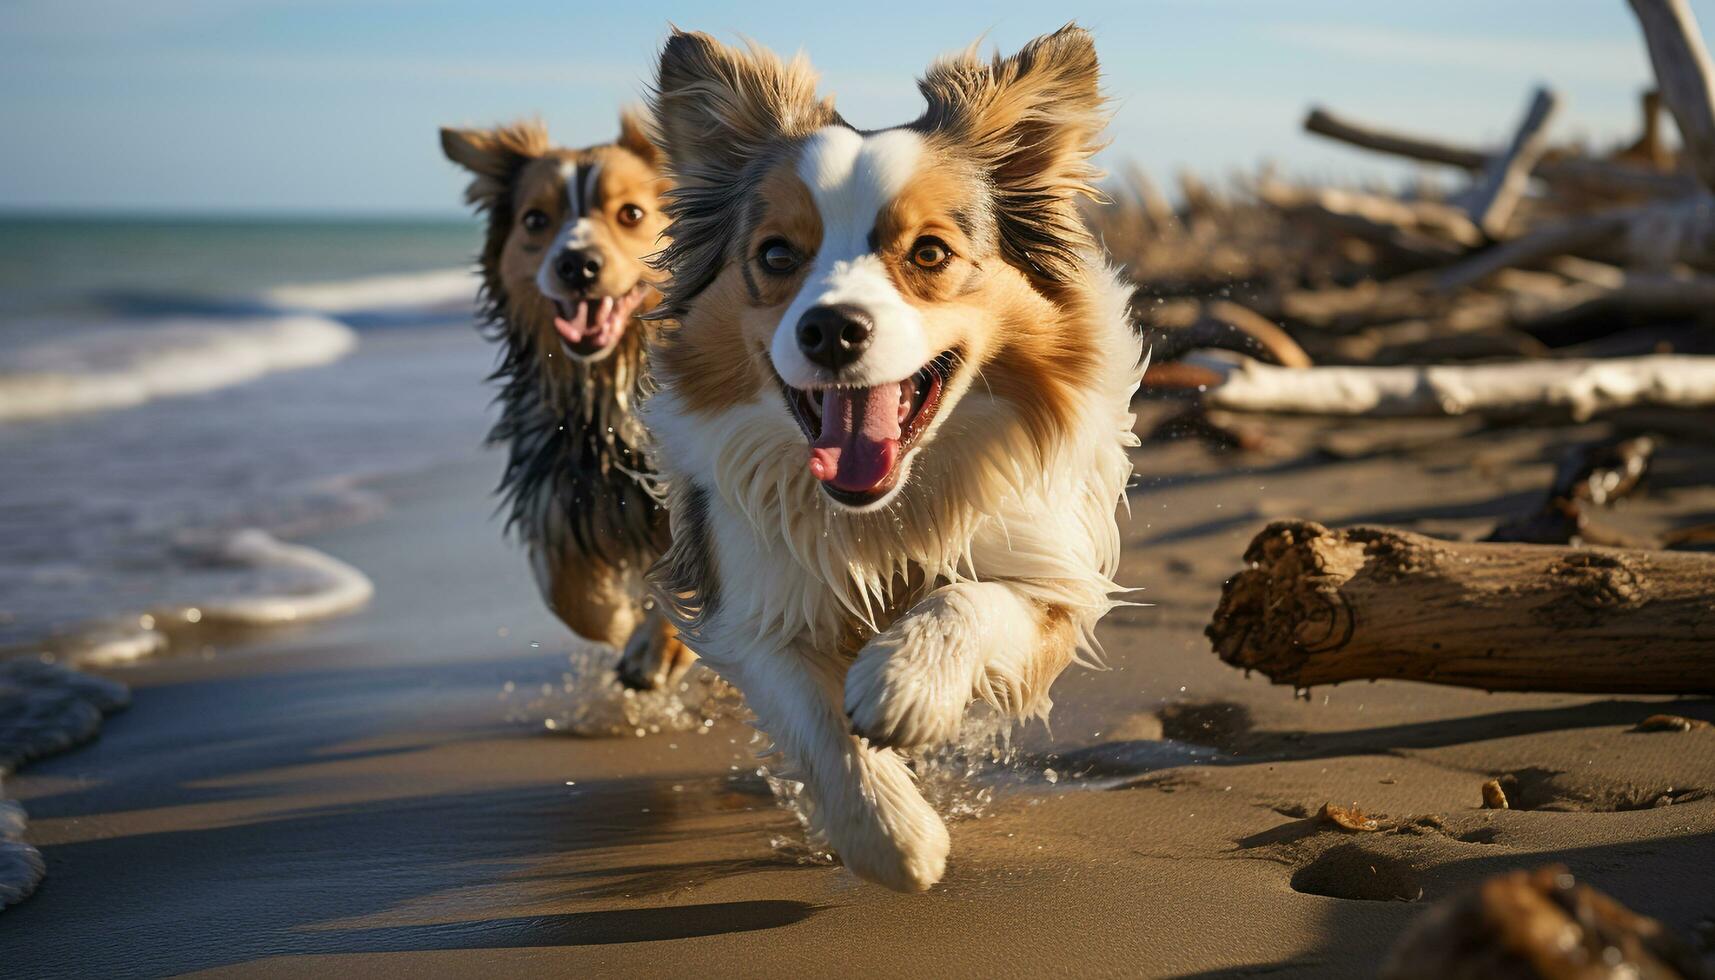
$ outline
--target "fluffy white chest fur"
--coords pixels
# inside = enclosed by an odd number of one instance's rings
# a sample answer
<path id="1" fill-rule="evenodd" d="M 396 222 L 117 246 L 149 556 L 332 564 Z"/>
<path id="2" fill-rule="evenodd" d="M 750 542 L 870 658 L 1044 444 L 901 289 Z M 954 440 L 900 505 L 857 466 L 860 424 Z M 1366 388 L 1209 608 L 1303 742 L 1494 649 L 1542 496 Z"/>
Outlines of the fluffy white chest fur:
<path id="1" fill-rule="evenodd" d="M 675 543 L 681 562 L 701 563 L 691 582 L 668 583 L 684 600 L 692 644 L 707 663 L 741 689 L 763 728 L 810 787 L 816 821 L 850 867 L 898 889 L 921 890 L 941 877 L 949 847 L 946 828 L 918 793 L 902 756 L 875 744 L 918 745 L 954 737 L 970 701 L 980 697 L 1016 718 L 1047 714 L 1049 685 L 1071 657 L 1095 654 L 1093 628 L 1114 603 L 1120 542 L 1115 516 L 1132 469 L 1125 448 L 1136 445 L 1130 402 L 1141 376 L 1137 337 L 1126 317 L 1127 290 L 1101 261 L 1091 257 L 1084 286 L 1094 296 L 1096 348 L 1108 353 L 1081 391 L 1076 424 L 1045 454 L 1014 425 L 1011 409 L 974 389 L 944 421 L 933 448 L 916 462 L 908 490 L 882 511 L 856 513 L 834 507 L 806 470 L 804 438 L 779 403 L 779 391 L 765 391 L 752 403 L 711 415 L 692 412 L 670 386 L 643 407 L 672 489 Z"/>

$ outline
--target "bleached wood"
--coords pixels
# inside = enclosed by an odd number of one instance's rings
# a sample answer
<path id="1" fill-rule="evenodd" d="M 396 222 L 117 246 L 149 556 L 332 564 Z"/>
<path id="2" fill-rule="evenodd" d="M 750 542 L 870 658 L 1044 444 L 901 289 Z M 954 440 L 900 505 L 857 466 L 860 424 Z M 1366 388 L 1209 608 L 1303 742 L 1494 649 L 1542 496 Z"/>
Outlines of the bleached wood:
<path id="1" fill-rule="evenodd" d="M 1706 189 L 1715 190 L 1715 68 L 1687 0 L 1629 0 L 1642 28 L 1662 99 L 1675 119 L 1690 163 Z"/>
<path id="2" fill-rule="evenodd" d="M 1460 200 L 1472 222 L 1490 238 L 1499 239 L 1503 236 L 1514 212 L 1528 185 L 1531 174 L 1547 148 L 1548 127 L 1558 105 L 1558 98 L 1548 88 L 1538 88 L 1508 147 L 1488 162 L 1472 187 Z"/>
<path id="3" fill-rule="evenodd" d="M 1582 420 L 1602 411 L 1637 406 L 1715 409 L 1715 357 L 1653 355 L 1628 358 L 1527 361 L 1495 364 L 1380 367 L 1321 367 L 1288 369 L 1252 362 L 1230 365 L 1225 380 L 1205 396 L 1212 407 L 1239 411 L 1344 416 L 1436 417 L 1477 413 L 1521 414 L 1558 413 Z"/>

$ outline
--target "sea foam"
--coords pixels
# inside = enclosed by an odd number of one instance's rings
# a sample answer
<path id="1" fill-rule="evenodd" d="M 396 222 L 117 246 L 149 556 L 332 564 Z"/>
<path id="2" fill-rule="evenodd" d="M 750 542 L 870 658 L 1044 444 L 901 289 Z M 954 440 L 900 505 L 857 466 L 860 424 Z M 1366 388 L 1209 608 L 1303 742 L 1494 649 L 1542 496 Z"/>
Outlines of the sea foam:
<path id="1" fill-rule="evenodd" d="M 247 382 L 270 373 L 327 364 L 343 356 L 356 346 L 356 335 L 350 328 L 315 314 L 224 319 L 191 318 L 142 321 L 123 327 L 67 330 L 8 353 L 0 361 L 0 422 L 135 406 L 157 398 L 205 392 Z"/>
<path id="2" fill-rule="evenodd" d="M 67 750 L 95 737 L 104 716 L 129 704 L 130 694 L 124 684 L 80 673 L 36 658 L 0 661 L 0 778 L 29 761 Z M 45 866 L 39 851 L 24 841 L 25 813 L 19 804 L 6 800 L 0 785 L 0 910 L 29 896 L 42 878 Z"/>
<path id="3" fill-rule="evenodd" d="M 26 815 L 20 806 L 3 798 L 3 788 L 0 788 L 0 910 L 29 896 L 40 882 L 44 872 L 44 866 L 40 853 L 22 839 Z"/>
<path id="4" fill-rule="evenodd" d="M 230 569 L 248 587 L 240 593 L 110 618 L 57 638 L 46 644 L 57 656 L 80 666 L 110 666 L 161 653 L 173 647 L 190 647 L 217 633 L 306 623 L 348 614 L 364 606 L 374 594 L 373 582 L 356 567 L 308 546 L 283 542 L 257 528 L 245 528 L 206 548 L 194 559 L 205 565 Z"/>
<path id="5" fill-rule="evenodd" d="M 468 312 L 480 283 L 474 271 L 467 269 L 444 269 L 417 273 L 365 277 L 347 280 L 279 285 L 263 292 L 262 297 L 267 304 L 280 309 L 335 315 L 413 310 L 429 311 L 450 308 Z"/>

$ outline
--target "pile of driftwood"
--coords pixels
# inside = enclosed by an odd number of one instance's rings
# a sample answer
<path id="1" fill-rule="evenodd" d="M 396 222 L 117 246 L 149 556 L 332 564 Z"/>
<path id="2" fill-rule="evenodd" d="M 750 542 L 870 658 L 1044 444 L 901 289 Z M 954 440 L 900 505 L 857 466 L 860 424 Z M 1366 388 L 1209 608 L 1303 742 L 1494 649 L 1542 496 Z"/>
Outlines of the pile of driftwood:
<path id="1" fill-rule="evenodd" d="M 1604 152 L 1551 144 L 1547 133 L 1561 102 L 1550 89 L 1534 91 L 1510 140 L 1491 151 L 1385 130 L 1317 108 L 1304 123 L 1312 133 L 1361 148 L 1465 172 L 1464 188 L 1452 193 L 1316 187 L 1265 174 L 1222 191 L 1184 177 L 1177 208 L 1137 174 L 1090 220 L 1139 288 L 1132 304 L 1154 354 L 1145 392 L 1186 403 L 1155 435 L 1200 438 L 1227 447 L 1257 446 L 1258 416 L 1288 414 L 1362 418 L 1461 415 L 1554 422 L 1645 410 L 1705 442 L 1715 433 L 1715 218 L 1715 68 L 1685 0 L 1627 0 L 1640 23 L 1656 78 L 1636 141 Z M 1715 541 L 1715 524 L 1641 540 L 1605 530 L 1592 515 L 1639 484 L 1657 446 L 1638 426 L 1618 426 L 1621 438 L 1572 452 L 1537 509 L 1502 522 L 1481 542 L 1449 542 L 1388 528 L 1334 530 L 1306 521 L 1278 521 L 1256 537 L 1206 631 L 1223 660 L 1297 687 L 1359 679 L 1400 678 L 1491 689 L 1715 694 L 1715 554 L 1696 551 Z M 1677 147 L 1664 139 L 1664 112 L 1681 134 Z"/>
<path id="2" fill-rule="evenodd" d="M 1715 357 L 1715 299 L 1715 71 L 1685 0 L 1630 0 L 1648 44 L 1658 89 L 1646 94 L 1639 139 L 1605 153 L 1550 144 L 1547 132 L 1561 101 L 1547 88 L 1534 92 L 1510 141 L 1491 151 L 1384 130 L 1316 108 L 1304 122 L 1309 132 L 1369 150 L 1469 172 L 1463 190 L 1441 194 L 1423 186 L 1404 193 L 1311 186 L 1266 173 L 1219 191 L 1190 176 L 1181 177 L 1182 205 L 1171 206 L 1142 173 L 1133 174 L 1090 219 L 1104 242 L 1139 287 L 1133 306 L 1155 355 L 1146 388 L 1195 393 L 1195 408 L 1174 430 L 1221 439 L 1222 427 L 1206 424 L 1202 410 L 1336 415 L 1555 414 L 1579 419 L 1626 406 L 1715 409 Z M 1660 123 L 1664 108 L 1676 123 L 1683 145 L 1669 146 Z"/>

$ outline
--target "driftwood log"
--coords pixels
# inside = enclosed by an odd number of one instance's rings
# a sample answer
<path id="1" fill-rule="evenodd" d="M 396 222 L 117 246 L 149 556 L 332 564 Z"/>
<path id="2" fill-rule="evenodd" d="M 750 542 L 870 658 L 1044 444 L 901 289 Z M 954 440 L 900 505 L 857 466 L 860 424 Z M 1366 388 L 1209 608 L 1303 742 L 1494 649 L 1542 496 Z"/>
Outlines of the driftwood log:
<path id="1" fill-rule="evenodd" d="M 1509 146 L 1485 167 L 1470 190 L 1458 200 L 1468 213 L 1472 222 L 1491 238 L 1502 238 L 1532 174 L 1547 149 L 1548 125 L 1558 104 L 1556 96 L 1546 88 L 1539 88 L 1533 95 L 1532 101 Z"/>
<path id="2" fill-rule="evenodd" d="M 1309 113 L 1302 126 L 1308 132 L 1377 152 L 1476 171 L 1486 168 L 1492 155 L 1473 147 L 1394 132 L 1342 117 L 1326 109 L 1316 108 Z M 1570 157 L 1539 160 L 1534 169 L 1534 175 L 1556 186 L 1583 187 L 1621 194 L 1637 194 L 1649 196 L 1679 196 L 1697 188 L 1696 179 L 1684 174 L 1662 173 L 1642 167 L 1585 158 Z"/>
<path id="3" fill-rule="evenodd" d="M 1644 209 L 1614 209 L 1593 215 L 1568 218 L 1545 224 L 1522 236 L 1477 253 L 1438 271 L 1434 287 L 1446 293 L 1471 287 L 1504 270 L 1545 260 L 1602 244 L 1619 238 L 1644 216 Z M 1668 213 L 1679 213 L 1677 207 Z"/>
<path id="4" fill-rule="evenodd" d="M 1364 527 L 1335 531 L 1308 521 L 1279 521 L 1258 534 L 1244 555 L 1248 568 L 1228 581 L 1206 634 L 1223 661 L 1298 688 L 1353 680 L 1392 678 L 1494 690 L 1678 694 L 1715 694 L 1715 556 L 1687 553 L 1443 541 L 1395 529 Z"/>
<path id="5" fill-rule="evenodd" d="M 1251 361 L 1218 367 L 1228 372 L 1221 384 L 1207 391 L 1206 401 L 1213 407 L 1237 411 L 1344 416 L 1426 417 L 1480 413 L 1511 415 L 1558 414 L 1581 420 L 1605 411 L 1636 406 L 1690 409 L 1715 407 L 1715 357 L 1687 355 L 1650 355 L 1630 358 L 1544 360 L 1466 365 L 1421 365 L 1386 367 L 1334 366 L 1288 369 Z"/>
<path id="6" fill-rule="evenodd" d="M 1687 0 L 1630 0 L 1643 32 L 1662 98 L 1674 117 L 1685 144 L 1685 152 L 1705 188 L 1715 189 L 1715 69 Z"/>
<path id="7" fill-rule="evenodd" d="M 1203 302 L 1176 300 L 1170 303 L 1142 306 L 1137 318 L 1152 365 L 1164 365 L 1197 350 L 1229 350 L 1273 364 L 1291 368 L 1310 367 L 1311 359 L 1286 331 L 1267 318 L 1237 303 L 1220 299 Z M 1220 383 L 1219 372 L 1213 372 L 1202 384 Z"/>

